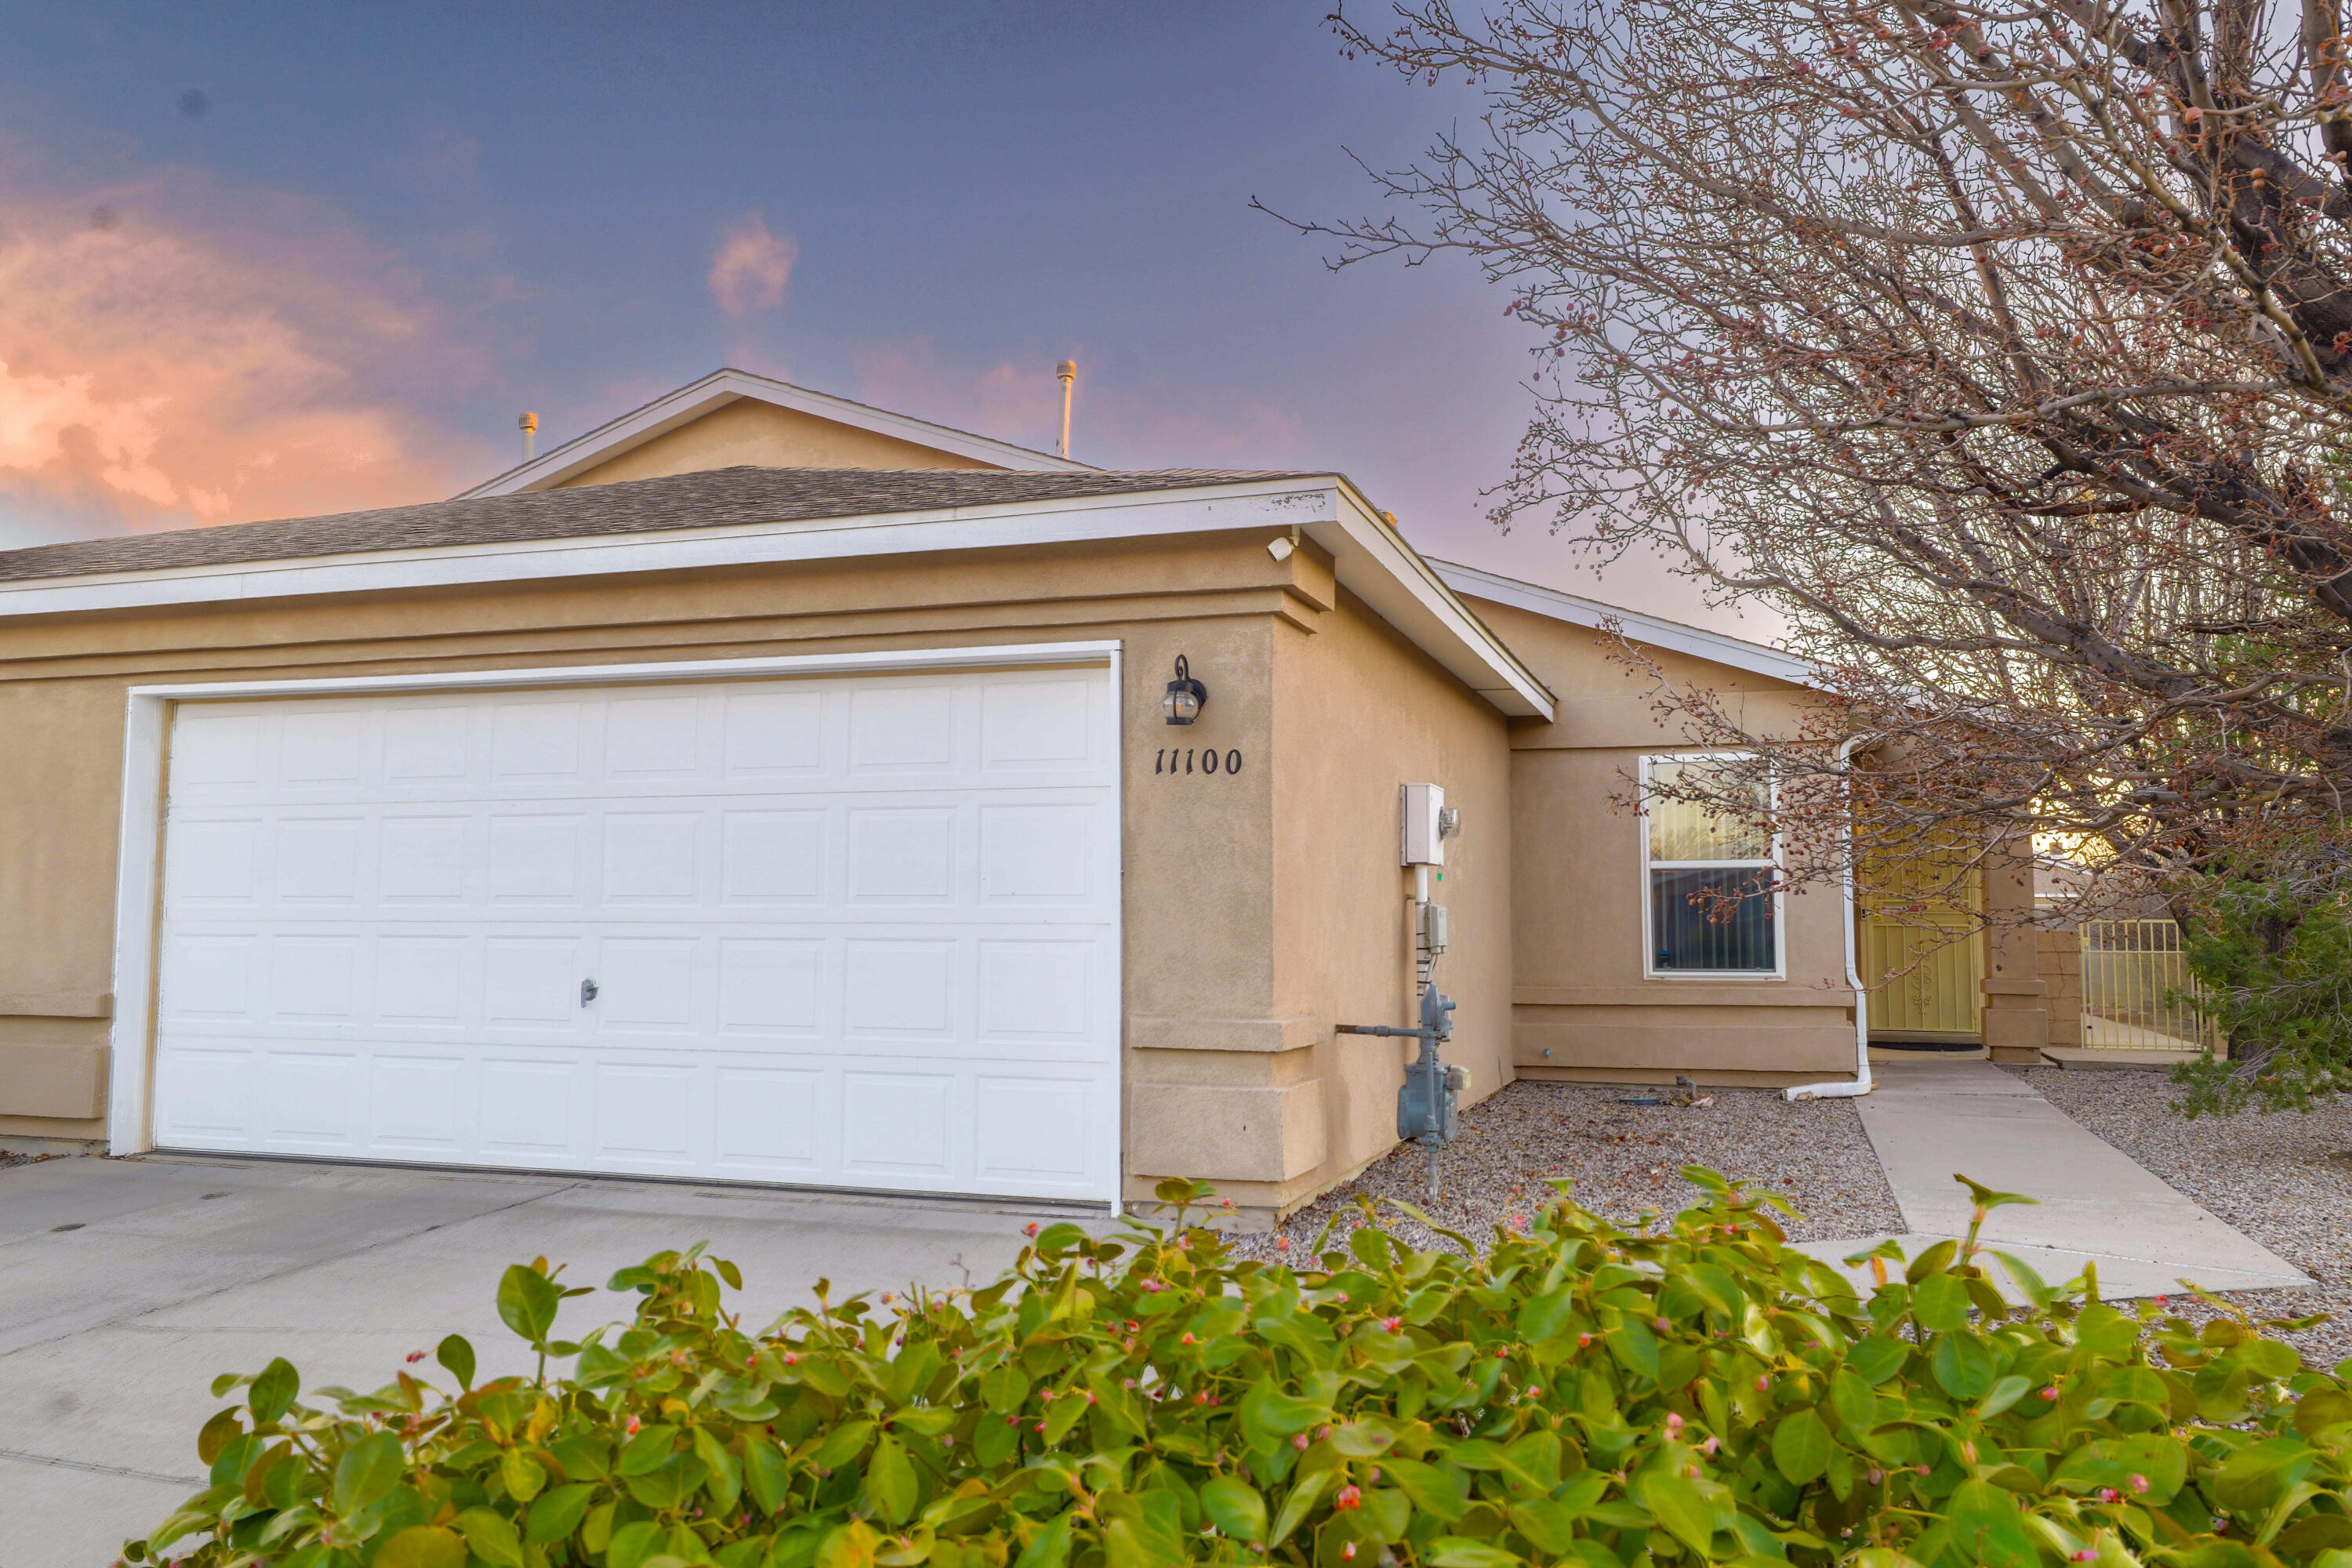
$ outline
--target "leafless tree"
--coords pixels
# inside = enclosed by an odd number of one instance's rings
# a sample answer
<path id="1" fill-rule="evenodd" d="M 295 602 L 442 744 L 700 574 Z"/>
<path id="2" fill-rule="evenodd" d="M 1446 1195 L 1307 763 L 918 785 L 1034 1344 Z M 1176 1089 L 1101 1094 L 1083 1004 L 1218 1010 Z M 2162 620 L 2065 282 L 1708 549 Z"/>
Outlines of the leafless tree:
<path id="1" fill-rule="evenodd" d="M 1509 290 L 1508 310 L 1538 335 L 1538 412 L 1495 513 L 1565 529 L 1603 557 L 1655 546 L 1724 596 L 1762 595 L 1788 614 L 1827 691 L 1800 738 L 1752 733 L 1710 692 L 1661 689 L 1659 700 L 1706 740 L 1749 748 L 1781 783 L 1778 826 L 1823 842 L 1791 874 L 1836 875 L 1837 742 L 1866 734 L 1875 761 L 1853 777 L 1866 864 L 1954 865 L 1950 847 L 2032 833 L 2093 845 L 2108 863 L 2170 872 L 2274 834 L 2341 831 L 2352 740 L 2352 539 L 2344 516 L 2352 436 L 2352 80 L 2337 0 L 1499 0 L 1473 16 L 1441 0 L 1412 0 L 1379 18 L 1333 17 L 1346 48 L 1418 78 L 1482 83 L 1489 110 L 1407 169 L 1372 172 L 1390 200 L 1366 220 L 1298 226 L 1336 241 L 1335 263 L 1463 253 Z"/>

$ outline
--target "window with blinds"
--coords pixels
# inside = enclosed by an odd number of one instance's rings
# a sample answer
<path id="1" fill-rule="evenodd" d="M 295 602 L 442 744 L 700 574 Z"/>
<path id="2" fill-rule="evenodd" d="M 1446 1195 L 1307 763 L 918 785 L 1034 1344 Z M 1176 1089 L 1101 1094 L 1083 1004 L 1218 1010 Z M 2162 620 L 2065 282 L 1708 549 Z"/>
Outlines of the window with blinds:
<path id="1" fill-rule="evenodd" d="M 1719 757 L 1655 756 L 1643 759 L 1643 843 L 1649 944 L 1645 971 L 1654 975 L 1780 975 L 1775 844 L 1756 822 L 1738 815 L 1723 815 L 1696 802 L 1669 798 L 1676 786 L 1692 785 L 1719 799 L 1738 790 L 1760 815 L 1770 807 L 1769 784 L 1734 779 Z M 1710 770 L 1715 777 L 1693 777 L 1693 770 Z"/>

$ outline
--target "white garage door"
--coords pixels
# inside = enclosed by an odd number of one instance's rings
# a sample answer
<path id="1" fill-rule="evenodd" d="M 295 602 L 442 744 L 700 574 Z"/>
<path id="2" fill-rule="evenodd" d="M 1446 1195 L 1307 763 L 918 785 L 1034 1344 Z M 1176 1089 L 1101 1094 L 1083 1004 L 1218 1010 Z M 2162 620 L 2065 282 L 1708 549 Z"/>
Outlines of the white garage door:
<path id="1" fill-rule="evenodd" d="M 157 1021 L 154 1142 L 163 1147 L 1001 1194 L 1111 1198 L 1117 1173 L 1118 991 L 1116 717 L 1108 670 L 1094 668 L 186 704 L 177 710 L 170 755 Z"/>

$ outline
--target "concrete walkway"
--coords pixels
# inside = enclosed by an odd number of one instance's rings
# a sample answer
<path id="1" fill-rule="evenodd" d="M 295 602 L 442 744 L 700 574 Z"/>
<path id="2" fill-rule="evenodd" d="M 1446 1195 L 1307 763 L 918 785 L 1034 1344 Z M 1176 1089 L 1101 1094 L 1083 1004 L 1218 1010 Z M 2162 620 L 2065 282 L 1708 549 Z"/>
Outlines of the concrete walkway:
<path id="1" fill-rule="evenodd" d="M 855 1291 L 992 1279 L 1014 1259 L 1035 1208 L 821 1196 L 732 1187 L 195 1158 L 68 1159 L 0 1170 L 0 1568 L 96 1568 L 205 1485 L 194 1444 L 201 1425 L 219 1405 L 206 1386 L 215 1373 L 257 1371 L 277 1354 L 294 1362 L 307 1388 L 336 1384 L 365 1390 L 388 1383 L 407 1354 L 457 1331 L 475 1344 L 486 1375 L 530 1370 L 530 1352 L 497 1318 L 493 1293 L 504 1267 L 544 1254 L 599 1294 L 567 1303 L 560 1325 L 570 1333 L 627 1316 L 635 1299 L 601 1290 L 614 1268 L 700 1240 L 741 1267 L 747 1288 L 734 1304 L 748 1322 L 762 1327 L 829 1274 L 836 1300 Z"/>
<path id="2" fill-rule="evenodd" d="M 1874 1062 L 1874 1091 L 1854 1102 L 1911 1235 L 1898 1238 L 1907 1257 L 1967 1230 L 1973 1205 L 1956 1172 L 1994 1188 L 2033 1196 L 2040 1204 L 1996 1208 L 1979 1234 L 1979 1241 L 2016 1255 L 2053 1285 L 2071 1279 L 2095 1260 L 2102 1294 L 2111 1298 L 2167 1294 L 2189 1280 L 2207 1289 L 2230 1291 L 2308 1286 L 2311 1281 L 2289 1263 L 2231 1227 L 2052 1106 L 2022 1079 L 1985 1061 Z M 1885 1239 L 1811 1243 L 1804 1250 L 1834 1261 Z"/>

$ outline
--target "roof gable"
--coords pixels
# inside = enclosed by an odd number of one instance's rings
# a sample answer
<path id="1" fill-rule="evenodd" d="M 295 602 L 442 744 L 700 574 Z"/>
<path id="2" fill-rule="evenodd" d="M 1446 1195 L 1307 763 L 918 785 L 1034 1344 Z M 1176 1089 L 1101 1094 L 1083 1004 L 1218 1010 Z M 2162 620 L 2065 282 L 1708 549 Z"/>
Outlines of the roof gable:
<path id="1" fill-rule="evenodd" d="M 822 468 L 983 468 L 1032 472 L 1097 473 L 1092 467 L 731 368 L 702 378 L 460 494 L 462 500 L 644 479 L 743 465 Z"/>

